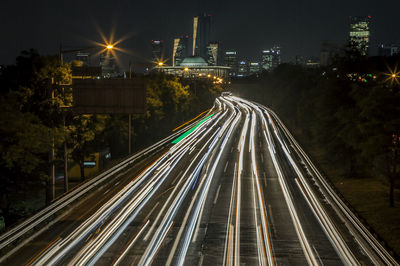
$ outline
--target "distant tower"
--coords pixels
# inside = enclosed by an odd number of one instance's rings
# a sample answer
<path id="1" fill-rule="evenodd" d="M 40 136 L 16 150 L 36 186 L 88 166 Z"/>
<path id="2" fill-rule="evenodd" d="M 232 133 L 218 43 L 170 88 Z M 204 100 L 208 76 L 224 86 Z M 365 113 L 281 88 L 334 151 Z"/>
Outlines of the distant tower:
<path id="1" fill-rule="evenodd" d="M 388 45 L 382 44 L 378 46 L 378 55 L 381 56 L 393 56 L 397 54 L 400 54 L 400 45 L 398 44 L 392 44 Z"/>
<path id="2" fill-rule="evenodd" d="M 152 47 L 152 58 L 153 62 L 158 62 L 163 60 L 163 41 L 161 40 L 153 40 L 151 41 Z"/>
<path id="3" fill-rule="evenodd" d="M 224 65 L 229 67 L 231 68 L 229 71 L 229 76 L 237 76 L 238 72 L 238 63 L 237 52 L 232 50 L 229 50 L 224 53 Z"/>
<path id="4" fill-rule="evenodd" d="M 78 52 L 76 55 L 76 60 L 81 61 L 83 65 L 87 66 L 90 65 L 90 55 L 91 54 L 87 53 Z"/>
<path id="5" fill-rule="evenodd" d="M 208 65 L 212 66 L 216 66 L 218 63 L 218 53 L 219 43 L 217 42 L 214 42 L 210 43 L 206 46 L 207 50 L 207 56 L 206 60 L 208 64 Z"/>
<path id="6" fill-rule="evenodd" d="M 205 58 L 203 59 L 207 59 L 207 44 L 208 46 L 210 40 L 211 26 L 211 15 L 208 15 L 204 13 L 200 15 L 193 18 L 193 37 L 192 56 L 199 56 Z"/>
<path id="7" fill-rule="evenodd" d="M 361 53 L 361 55 L 368 55 L 369 46 L 370 40 L 370 26 L 371 16 L 365 16 L 361 17 L 357 16 L 352 16 L 354 17 L 350 17 L 349 43 L 349 44 Z"/>
<path id="8" fill-rule="evenodd" d="M 260 64 L 257 62 L 250 62 L 249 65 L 249 75 L 252 75 L 260 73 L 261 69 Z"/>
<path id="9" fill-rule="evenodd" d="M 119 74 L 119 70 L 118 66 L 116 62 L 116 59 L 111 52 L 107 51 L 100 55 L 100 64 L 102 71 L 102 76 L 106 78 L 117 77 Z"/>
<path id="10" fill-rule="evenodd" d="M 274 45 L 272 49 L 275 53 L 274 62 L 273 61 L 274 65 L 273 66 L 274 68 L 281 64 L 281 49 L 279 45 Z"/>
<path id="11" fill-rule="evenodd" d="M 239 77 L 243 77 L 248 76 L 249 72 L 249 66 L 247 62 L 245 61 L 240 61 L 238 65 L 238 72 L 237 76 Z"/>
<path id="12" fill-rule="evenodd" d="M 173 65 L 175 66 L 179 66 L 183 60 L 185 58 L 191 55 L 191 50 L 189 46 L 189 37 L 190 36 L 186 35 L 179 38 L 175 38 L 174 41 L 173 54 L 172 59 L 173 57 Z"/>
<path id="13" fill-rule="evenodd" d="M 262 70 L 267 70 L 267 71 L 271 70 L 275 68 L 281 63 L 280 48 L 279 46 L 274 46 L 274 47 L 268 50 L 263 50 L 261 56 L 261 64 Z"/>

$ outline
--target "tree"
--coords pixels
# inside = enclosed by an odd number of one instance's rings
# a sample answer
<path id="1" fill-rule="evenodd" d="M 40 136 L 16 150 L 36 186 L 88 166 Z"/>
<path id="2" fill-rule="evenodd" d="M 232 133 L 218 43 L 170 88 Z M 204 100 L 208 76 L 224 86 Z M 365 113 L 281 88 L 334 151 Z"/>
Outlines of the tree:
<path id="1" fill-rule="evenodd" d="M 74 161 L 79 165 L 80 169 L 81 177 L 81 181 L 85 181 L 84 164 L 85 158 L 93 153 L 98 151 L 100 146 L 103 142 L 103 134 L 105 129 L 106 121 L 109 116 L 103 115 L 77 115 L 72 118 L 72 122 L 70 124 L 67 128 L 68 135 L 67 138 L 68 145 L 71 149 L 71 156 Z"/>
<path id="2" fill-rule="evenodd" d="M 20 94 L 12 93 L 5 95 L 0 96 L 0 136 L 1 140 L 0 147 L 0 206 L 6 225 L 10 224 L 13 222 L 10 218 L 10 209 L 15 202 L 15 195 L 27 189 L 26 184 L 31 183 L 38 183 L 47 178 L 46 168 L 47 160 L 45 155 L 50 146 L 50 139 L 44 137 L 50 135 L 50 129 L 43 124 L 38 117 L 31 113 L 27 112 L 21 112 L 20 107 L 23 103 L 20 98 Z"/>

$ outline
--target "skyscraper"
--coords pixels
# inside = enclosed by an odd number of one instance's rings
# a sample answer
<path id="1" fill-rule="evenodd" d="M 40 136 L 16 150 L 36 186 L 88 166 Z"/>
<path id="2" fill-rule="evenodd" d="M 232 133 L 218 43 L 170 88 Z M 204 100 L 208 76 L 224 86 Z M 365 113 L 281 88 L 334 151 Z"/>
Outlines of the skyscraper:
<path id="1" fill-rule="evenodd" d="M 257 62 L 250 62 L 249 67 L 249 75 L 252 75 L 257 74 L 261 71 L 260 64 Z"/>
<path id="2" fill-rule="evenodd" d="M 274 68 L 281 64 L 281 49 L 279 45 L 274 45 L 272 49 L 275 53 L 275 59 L 273 63 L 275 64 L 273 66 Z"/>
<path id="3" fill-rule="evenodd" d="M 268 71 L 273 69 L 277 67 L 281 62 L 280 51 L 280 47 L 278 46 L 274 46 L 274 47 L 268 50 L 264 50 L 262 51 L 261 60 L 261 66 L 263 70 L 267 70 Z"/>
<path id="4" fill-rule="evenodd" d="M 368 55 L 369 46 L 370 38 L 370 26 L 371 16 L 365 16 L 361 17 L 357 16 L 350 17 L 349 43 L 351 47 L 352 47 L 357 50 L 362 54 L 360 55 Z"/>
<path id="5" fill-rule="evenodd" d="M 163 41 L 161 40 L 153 40 L 151 41 L 152 49 L 152 58 L 153 62 L 158 62 L 163 60 Z"/>
<path id="6" fill-rule="evenodd" d="M 238 72 L 238 63 L 237 52 L 235 51 L 229 50 L 224 53 L 224 65 L 230 67 L 229 76 L 237 76 Z"/>
<path id="7" fill-rule="evenodd" d="M 189 37 L 190 36 L 186 35 L 179 38 L 174 39 L 173 56 L 172 55 L 173 61 L 173 65 L 175 66 L 179 66 L 183 60 L 185 58 L 191 55 L 189 44 Z"/>
<path id="8" fill-rule="evenodd" d="M 119 72 L 119 68 L 116 62 L 116 59 L 112 53 L 108 51 L 106 51 L 100 55 L 100 64 L 102 71 L 102 76 L 106 78 L 116 77 L 120 74 Z"/>
<path id="9" fill-rule="evenodd" d="M 83 65 L 90 65 L 90 54 L 88 53 L 78 52 L 76 55 L 76 60 L 81 61 Z"/>
<path id="10" fill-rule="evenodd" d="M 204 58 L 205 60 L 207 57 L 207 45 L 208 45 L 210 41 L 211 23 L 211 15 L 209 15 L 204 13 L 200 15 L 193 18 L 193 38 L 192 55 L 195 56 L 199 56 Z"/>
<path id="11" fill-rule="evenodd" d="M 207 56 L 206 60 L 208 64 L 208 65 L 212 66 L 216 66 L 218 63 L 218 53 L 219 43 L 217 42 L 211 42 L 213 43 L 209 43 L 206 48 L 207 48 Z"/>
<path id="12" fill-rule="evenodd" d="M 378 46 L 378 55 L 381 56 L 392 56 L 396 54 L 400 54 L 400 45 L 398 44 L 392 44 L 388 45 L 382 44 Z"/>
<path id="13" fill-rule="evenodd" d="M 249 66 L 246 61 L 240 61 L 238 65 L 238 72 L 237 76 L 239 77 L 243 77 L 248 76 L 249 72 Z"/>

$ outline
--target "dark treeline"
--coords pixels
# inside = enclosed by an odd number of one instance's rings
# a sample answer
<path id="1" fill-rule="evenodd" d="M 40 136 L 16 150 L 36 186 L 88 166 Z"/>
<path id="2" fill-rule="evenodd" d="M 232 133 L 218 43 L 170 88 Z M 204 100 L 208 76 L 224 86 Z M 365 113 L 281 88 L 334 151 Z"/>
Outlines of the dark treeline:
<path id="1" fill-rule="evenodd" d="M 17 58 L 15 65 L 1 66 L 0 73 L 0 230 L 3 222 L 7 227 L 36 211 L 51 202 L 49 170 L 51 165 L 49 157 L 53 144 L 55 148 L 55 165 L 61 171 L 64 159 L 64 142 L 66 142 L 70 164 L 75 163 L 81 167 L 81 181 L 85 180 L 83 161 L 92 154 L 104 150 L 110 150 L 112 160 L 126 156 L 128 151 L 128 115 L 75 115 L 70 108 L 72 102 L 71 73 L 71 63 L 61 65 L 57 56 L 41 56 L 34 50 L 22 52 Z M 159 73 L 143 77 L 146 81 L 147 91 L 147 113 L 140 115 L 133 115 L 133 150 L 139 150 L 170 134 L 171 130 L 188 119 L 212 106 L 215 97 L 222 89 L 207 81 L 185 80 Z"/>
<path id="2" fill-rule="evenodd" d="M 325 169 L 334 171 L 344 178 L 383 177 L 390 185 L 389 205 L 394 206 L 394 188 L 399 177 L 400 117 L 400 81 L 397 65 L 400 61 L 400 56 L 388 57 L 363 57 L 351 51 L 346 51 L 343 55 L 335 57 L 332 63 L 329 67 L 313 69 L 291 64 L 282 64 L 273 71 L 263 73 L 259 78 L 251 77 L 233 86 L 235 93 L 262 103 L 273 108 L 284 120 L 307 149 L 318 155 Z"/>

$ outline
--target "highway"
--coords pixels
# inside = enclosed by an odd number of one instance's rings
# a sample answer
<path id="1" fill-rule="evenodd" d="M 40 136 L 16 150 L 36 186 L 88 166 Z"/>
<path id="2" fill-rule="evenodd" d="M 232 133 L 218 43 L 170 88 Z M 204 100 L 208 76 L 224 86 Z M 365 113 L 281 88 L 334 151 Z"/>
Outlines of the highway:
<path id="1" fill-rule="evenodd" d="M 343 202 L 312 162 L 276 114 L 265 106 L 233 96 L 218 97 L 212 109 L 175 132 L 167 138 L 126 160 L 72 193 L 61 198 L 25 224 L 0 236 L 0 250 L 4 249 L 0 263 L 6 265 L 95 265 L 333 265 L 398 265 L 395 259 L 389 254 Z M 48 216 L 54 217 L 55 222 L 42 225 L 34 222 Z M 32 235 L 33 228 L 42 228 L 36 233 Z M 31 236 L 20 241 L 24 234 Z"/>

